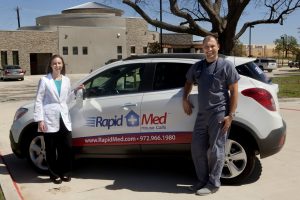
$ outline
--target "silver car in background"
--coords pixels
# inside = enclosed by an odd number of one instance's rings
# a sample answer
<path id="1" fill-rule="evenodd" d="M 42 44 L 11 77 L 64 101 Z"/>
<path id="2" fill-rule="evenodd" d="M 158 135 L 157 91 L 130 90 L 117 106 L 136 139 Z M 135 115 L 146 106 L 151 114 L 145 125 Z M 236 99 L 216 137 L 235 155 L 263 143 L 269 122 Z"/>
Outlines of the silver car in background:
<path id="1" fill-rule="evenodd" d="M 26 71 L 21 68 L 20 66 L 16 65 L 7 65 L 2 68 L 0 72 L 1 76 L 0 75 L 1 80 L 15 79 L 16 80 L 24 80 L 24 76 Z"/>

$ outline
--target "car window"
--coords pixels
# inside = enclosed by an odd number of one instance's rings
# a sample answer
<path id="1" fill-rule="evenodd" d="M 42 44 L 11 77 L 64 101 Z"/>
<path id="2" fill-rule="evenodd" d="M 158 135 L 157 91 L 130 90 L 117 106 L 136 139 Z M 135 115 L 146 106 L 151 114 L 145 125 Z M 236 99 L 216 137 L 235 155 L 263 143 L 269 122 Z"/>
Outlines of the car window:
<path id="1" fill-rule="evenodd" d="M 21 69 L 20 66 L 6 66 L 6 69 Z"/>
<path id="2" fill-rule="evenodd" d="M 269 83 L 270 81 L 270 80 L 260 68 L 253 62 L 249 62 L 242 65 L 237 66 L 236 69 L 237 70 L 239 74 L 252 78 L 265 83 Z"/>
<path id="3" fill-rule="evenodd" d="M 184 86 L 186 79 L 185 75 L 191 66 L 191 64 L 181 63 L 157 63 L 156 65 L 154 81 L 153 88 L 153 90 L 162 90 L 180 88 Z"/>
<path id="4" fill-rule="evenodd" d="M 86 98 L 97 97 L 112 95 L 117 95 L 133 93 L 139 92 L 141 89 L 141 84 L 144 68 L 144 64 L 135 64 L 133 65 L 126 65 L 119 67 L 107 70 L 95 76 L 86 82 L 85 81 L 86 94 Z"/>

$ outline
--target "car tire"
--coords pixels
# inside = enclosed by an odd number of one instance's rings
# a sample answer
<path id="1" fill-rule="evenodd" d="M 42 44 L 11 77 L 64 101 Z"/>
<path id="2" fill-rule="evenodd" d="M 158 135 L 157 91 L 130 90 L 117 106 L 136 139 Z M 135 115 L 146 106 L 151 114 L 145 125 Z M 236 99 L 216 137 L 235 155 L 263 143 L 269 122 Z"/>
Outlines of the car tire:
<path id="1" fill-rule="evenodd" d="M 221 178 L 222 183 L 231 184 L 235 184 L 240 183 L 247 180 L 252 174 L 256 165 L 256 159 L 255 152 L 248 143 L 241 139 L 241 137 L 232 137 L 227 140 L 227 141 L 225 149 L 225 162 L 222 173 Z"/>
<path id="2" fill-rule="evenodd" d="M 48 168 L 46 160 L 46 155 L 44 139 L 43 135 L 40 133 L 35 132 L 35 133 L 30 134 L 30 136 L 26 138 L 24 148 L 26 155 L 27 160 L 36 171 L 43 174 L 48 172 Z"/>

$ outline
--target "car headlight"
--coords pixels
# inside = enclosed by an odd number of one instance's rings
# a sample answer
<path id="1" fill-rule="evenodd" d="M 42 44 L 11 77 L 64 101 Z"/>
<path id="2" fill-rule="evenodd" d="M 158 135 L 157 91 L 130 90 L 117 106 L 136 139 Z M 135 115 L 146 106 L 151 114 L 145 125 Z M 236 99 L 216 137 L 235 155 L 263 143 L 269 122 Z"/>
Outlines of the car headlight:
<path id="1" fill-rule="evenodd" d="M 16 112 L 14 117 L 14 121 L 15 121 L 22 117 L 27 111 L 28 113 L 28 109 L 26 108 L 19 108 Z"/>

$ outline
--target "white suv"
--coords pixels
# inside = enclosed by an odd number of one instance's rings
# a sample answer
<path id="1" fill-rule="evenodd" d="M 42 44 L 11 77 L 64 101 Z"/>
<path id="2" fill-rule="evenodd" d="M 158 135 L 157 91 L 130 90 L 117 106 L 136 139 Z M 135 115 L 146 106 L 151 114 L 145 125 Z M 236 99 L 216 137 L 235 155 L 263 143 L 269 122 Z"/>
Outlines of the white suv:
<path id="1" fill-rule="evenodd" d="M 136 57 L 112 63 L 98 69 L 78 82 L 74 86 L 83 83 L 87 89 L 76 95 L 76 99 L 70 104 L 70 110 L 73 127 L 73 140 L 74 156 L 79 157 L 117 157 L 140 156 L 177 156 L 190 155 L 190 142 L 197 110 L 197 85 L 193 88 L 190 99 L 195 106 L 193 115 L 189 116 L 184 113 L 182 106 L 182 94 L 185 81 L 185 74 L 192 64 L 203 58 L 203 54 L 159 54 Z M 254 59 L 248 58 L 224 57 L 236 65 L 237 70 L 241 76 L 239 83 L 239 101 L 236 116 L 233 122 L 226 148 L 226 158 L 221 180 L 231 183 L 235 183 L 244 180 L 251 175 L 256 164 L 258 153 L 263 158 L 274 154 L 282 148 L 285 142 L 286 126 L 279 112 L 278 99 L 277 100 L 278 85 L 271 84 L 258 66 L 253 63 Z M 37 131 L 37 125 L 33 120 L 33 104 L 29 104 L 18 109 L 10 131 L 10 139 L 13 152 L 20 157 L 26 157 L 35 168 L 40 171 L 48 170 L 45 160 L 45 147 L 42 136 Z"/>
<path id="2" fill-rule="evenodd" d="M 267 72 L 271 72 L 276 69 L 277 69 L 277 64 L 276 59 L 268 58 L 258 58 L 253 62 L 257 63 L 255 64 L 258 65 L 262 71 L 265 70 L 269 71 Z"/>

